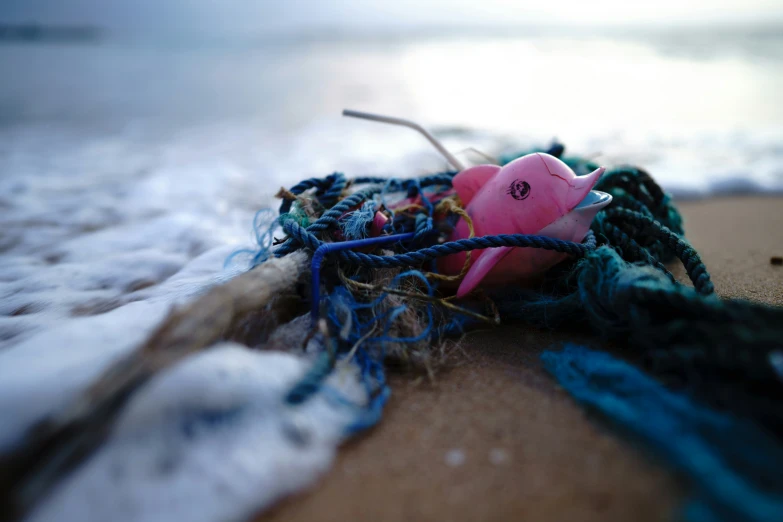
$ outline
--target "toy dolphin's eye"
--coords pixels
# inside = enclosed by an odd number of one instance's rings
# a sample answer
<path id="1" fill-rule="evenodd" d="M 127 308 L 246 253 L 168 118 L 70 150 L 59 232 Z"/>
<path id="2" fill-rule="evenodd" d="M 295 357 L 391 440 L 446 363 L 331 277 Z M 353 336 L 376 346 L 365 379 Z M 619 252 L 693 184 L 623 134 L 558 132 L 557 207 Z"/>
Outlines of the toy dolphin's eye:
<path id="1" fill-rule="evenodd" d="M 526 181 L 521 181 L 517 179 L 512 182 L 507 190 L 507 194 L 509 194 L 515 199 L 520 201 L 525 199 L 529 196 L 531 189 L 530 185 Z"/>

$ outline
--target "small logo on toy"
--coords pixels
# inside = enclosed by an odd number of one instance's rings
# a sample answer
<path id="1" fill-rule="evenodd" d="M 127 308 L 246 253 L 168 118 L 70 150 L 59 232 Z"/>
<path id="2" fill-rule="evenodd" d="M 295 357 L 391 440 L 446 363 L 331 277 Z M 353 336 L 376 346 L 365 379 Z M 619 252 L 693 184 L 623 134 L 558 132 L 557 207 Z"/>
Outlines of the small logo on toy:
<path id="1" fill-rule="evenodd" d="M 529 184 L 525 181 L 521 181 L 517 179 L 512 182 L 507 190 L 507 194 L 509 194 L 515 199 L 520 201 L 526 199 L 530 194 L 531 188 Z"/>

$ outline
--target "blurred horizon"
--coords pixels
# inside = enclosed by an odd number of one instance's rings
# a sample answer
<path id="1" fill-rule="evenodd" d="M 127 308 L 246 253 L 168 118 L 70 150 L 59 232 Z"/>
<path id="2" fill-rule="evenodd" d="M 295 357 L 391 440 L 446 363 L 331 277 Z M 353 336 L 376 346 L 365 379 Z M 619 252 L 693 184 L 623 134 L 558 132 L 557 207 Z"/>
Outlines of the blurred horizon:
<path id="1" fill-rule="evenodd" d="M 94 26 L 117 39 L 151 38 L 156 40 L 177 39 L 195 39 L 214 40 L 238 38 L 248 40 L 260 37 L 303 36 L 324 34 L 354 37 L 393 33 L 457 34 L 461 31 L 485 33 L 495 31 L 508 35 L 523 36 L 529 32 L 592 31 L 609 31 L 613 34 L 643 30 L 656 32 L 695 29 L 762 30 L 769 31 L 783 27 L 783 3 L 769 0 L 693 0 L 689 2 L 662 0 L 649 5 L 631 5 L 621 0 L 596 0 L 587 4 L 570 0 L 552 0 L 542 3 L 513 0 L 378 0 L 343 0 L 332 2 L 313 0 L 225 0 L 221 3 L 186 0 L 169 0 L 165 2 L 142 0 L 127 2 L 120 0 L 74 0 L 67 2 L 52 0 L 4 0 L 0 13 L 0 24 L 74 25 Z"/>
<path id="2" fill-rule="evenodd" d="M 525 143 L 562 139 L 574 153 L 602 154 L 608 162 L 633 162 L 667 171 L 666 185 L 713 186 L 713 179 L 746 178 L 766 189 L 783 187 L 780 144 L 783 125 L 783 2 L 764 0 L 662 0 L 652 5 L 628 5 L 620 0 L 530 2 L 509 0 L 457 0 L 227 1 L 80 0 L 4 0 L 0 10 L 0 128 L 7 140 L 22 140 L 31 153 L 55 139 L 65 148 L 91 147 L 111 137 L 126 142 L 137 140 L 142 154 L 159 146 L 176 148 L 185 158 L 201 157 L 210 144 L 227 144 L 210 159 L 226 165 L 260 147 L 268 156 L 264 168 L 284 155 L 287 145 L 270 146 L 273 140 L 309 141 L 292 162 L 339 170 L 361 151 L 329 148 L 356 140 L 355 131 L 367 138 L 363 148 L 388 156 L 403 155 L 420 141 L 406 132 L 339 118 L 344 107 L 411 118 L 436 130 L 460 130 L 454 144 L 499 143 L 508 136 Z"/>

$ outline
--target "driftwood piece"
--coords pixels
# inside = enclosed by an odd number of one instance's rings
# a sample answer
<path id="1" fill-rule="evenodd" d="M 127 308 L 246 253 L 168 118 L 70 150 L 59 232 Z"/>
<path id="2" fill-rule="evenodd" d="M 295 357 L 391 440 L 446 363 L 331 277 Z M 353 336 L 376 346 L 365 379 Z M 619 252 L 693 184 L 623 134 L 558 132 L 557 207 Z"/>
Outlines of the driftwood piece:
<path id="1" fill-rule="evenodd" d="M 261 309 L 282 293 L 291 292 L 307 268 L 308 255 L 300 251 L 282 258 L 271 259 L 258 267 L 212 289 L 192 303 L 182 308 L 173 310 L 140 348 L 112 365 L 91 385 L 64 408 L 39 422 L 28 431 L 23 442 L 11 452 L 0 456 L 0 519 L 7 520 L 19 519 L 61 478 L 89 456 L 108 435 L 123 407 L 136 390 L 158 372 L 223 338 L 235 322 L 250 313 Z"/>

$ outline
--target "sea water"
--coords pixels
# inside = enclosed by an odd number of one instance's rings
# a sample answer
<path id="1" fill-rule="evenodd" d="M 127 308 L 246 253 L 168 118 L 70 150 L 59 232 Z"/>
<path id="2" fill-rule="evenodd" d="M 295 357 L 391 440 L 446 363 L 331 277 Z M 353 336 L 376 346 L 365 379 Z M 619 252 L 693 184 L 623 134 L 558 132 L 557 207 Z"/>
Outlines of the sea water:
<path id="1" fill-rule="evenodd" d="M 455 152 L 472 147 L 490 156 L 560 140 L 571 153 L 591 156 L 606 166 L 627 162 L 643 166 L 675 197 L 783 191 L 783 39 L 778 33 L 749 31 L 726 36 L 713 34 L 626 35 L 414 34 L 397 37 L 318 37 L 198 44 L 104 40 L 92 45 L 0 44 L 0 419 L 0 449 L 13 449 L 33 422 L 65 405 L 105 367 L 137 346 L 173 306 L 184 304 L 244 268 L 223 263 L 232 251 L 253 244 L 252 219 L 257 209 L 274 206 L 273 193 L 301 179 L 341 171 L 351 176 L 368 174 L 410 176 L 445 169 L 447 164 L 421 137 L 406 129 L 340 118 L 343 107 L 407 117 L 427 125 Z M 240 519 L 314 480 L 328 466 L 354 415 L 318 395 L 306 408 L 283 407 L 281 398 L 309 364 L 294 347 L 288 353 L 251 353 L 236 345 L 226 345 L 186 361 L 156 378 L 131 401 L 106 445 L 53 492 L 30 516 L 36 520 L 161 520 L 185 513 L 190 520 Z M 367 399 L 354 374 L 345 372 L 330 385 L 360 405 Z M 285 435 L 292 421 L 311 433 L 305 446 Z M 475 152 L 459 155 L 476 161 Z"/>

